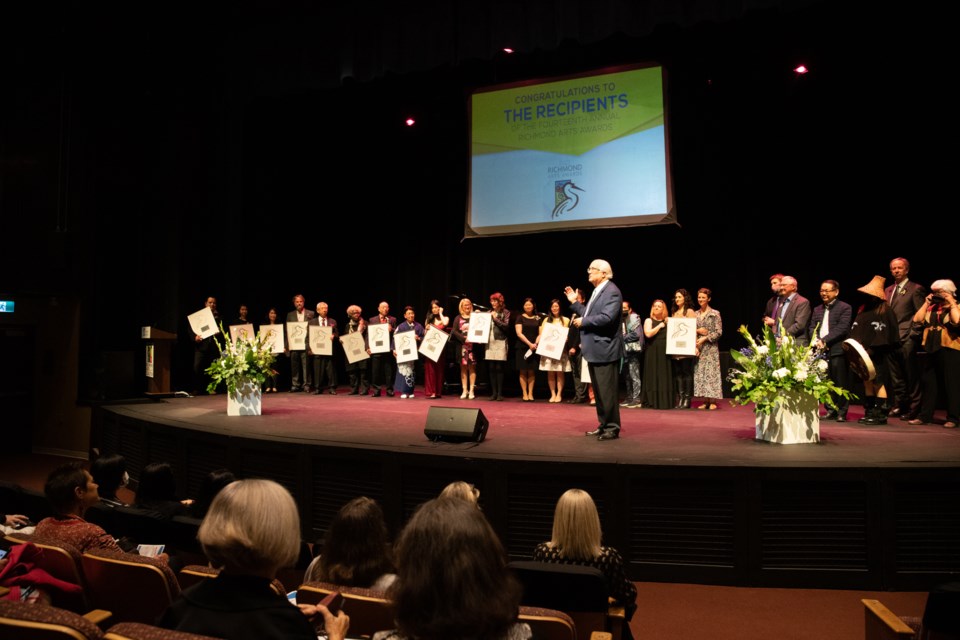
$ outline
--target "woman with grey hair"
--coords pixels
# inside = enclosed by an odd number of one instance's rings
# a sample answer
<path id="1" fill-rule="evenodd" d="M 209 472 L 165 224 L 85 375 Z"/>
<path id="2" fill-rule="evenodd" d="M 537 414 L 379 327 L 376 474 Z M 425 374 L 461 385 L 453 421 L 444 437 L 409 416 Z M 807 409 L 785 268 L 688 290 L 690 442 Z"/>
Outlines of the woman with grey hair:
<path id="1" fill-rule="evenodd" d="M 350 619 L 341 611 L 335 616 L 323 605 L 301 605 L 299 609 L 272 588 L 272 583 L 279 569 L 292 566 L 298 558 L 300 546 L 300 522 L 296 504 L 288 491 L 276 482 L 260 479 L 235 481 L 223 488 L 214 498 L 198 532 L 198 538 L 212 566 L 221 570 L 217 577 L 203 581 L 183 591 L 162 616 L 159 625 L 170 629 L 237 640 L 288 639 L 316 640 L 317 632 L 309 619 L 321 614 L 329 640 L 344 640 Z"/>
<path id="2" fill-rule="evenodd" d="M 938 387 L 942 382 L 946 397 L 946 419 L 942 427 L 955 429 L 960 419 L 960 312 L 956 297 L 956 286 L 952 280 L 940 279 L 932 283 L 929 294 L 913 317 L 914 325 L 923 328 L 922 345 L 927 354 L 921 379 L 922 397 L 919 415 L 916 419 L 910 420 L 908 424 L 917 425 L 931 423 L 937 404 Z"/>

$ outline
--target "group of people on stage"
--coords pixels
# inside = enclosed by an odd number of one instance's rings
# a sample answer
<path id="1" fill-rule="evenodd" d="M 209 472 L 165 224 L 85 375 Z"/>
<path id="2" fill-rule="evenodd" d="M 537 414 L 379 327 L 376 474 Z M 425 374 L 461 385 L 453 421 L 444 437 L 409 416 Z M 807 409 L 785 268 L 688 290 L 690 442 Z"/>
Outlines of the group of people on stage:
<path id="1" fill-rule="evenodd" d="M 888 417 L 898 417 L 912 425 L 933 423 L 941 387 L 945 393 L 946 417 L 942 426 L 955 429 L 960 418 L 960 310 L 957 305 L 955 284 L 952 280 L 938 279 L 931 284 L 929 294 L 923 285 L 909 280 L 910 262 L 899 256 L 888 265 L 894 283 L 885 287 L 886 279 L 879 275 L 857 290 L 862 295 L 855 315 L 851 305 L 839 299 L 841 292 L 839 283 L 834 280 L 822 281 L 819 291 L 822 304 L 812 309 L 809 300 L 798 294 L 796 278 L 776 273 L 769 278 L 773 295 L 767 303 L 763 320 L 776 335 L 791 335 L 800 344 L 813 344 L 826 355 L 830 379 L 841 388 L 850 389 L 852 368 L 863 383 L 865 415 L 857 422 L 867 425 L 886 425 Z M 829 409 L 822 419 L 846 422 L 850 401 L 837 395 L 835 409 Z M 921 349 L 926 355 L 921 369 L 919 355 Z"/>
<path id="2" fill-rule="evenodd" d="M 610 299 L 616 308 L 605 305 L 601 328 L 588 321 L 587 337 L 582 325 L 586 312 L 598 309 L 593 299 L 612 279 L 612 268 L 603 260 L 593 262 L 587 278 L 595 288 L 586 298 L 582 289 L 565 288 L 570 315 L 563 315 L 562 299 L 551 299 L 548 313 L 540 312 L 533 298 L 526 298 L 518 311 L 508 310 L 501 292 L 489 295 L 490 332 L 484 344 L 472 342 L 469 328 L 475 304 L 467 297 L 460 298 L 456 315 L 452 319 L 435 299 L 421 324 L 413 307 L 405 306 L 402 321 L 391 315 L 387 301 L 378 304 L 378 314 L 365 319 L 359 305 L 349 305 L 343 332 L 366 334 L 369 325 L 388 324 L 392 351 L 370 354 L 370 358 L 346 364 L 350 395 L 415 397 L 416 363 L 422 363 L 425 397 L 432 399 L 443 397 L 447 355 L 398 363 L 392 343 L 395 335 L 411 331 L 418 346 L 430 328 L 448 333 L 460 379 L 461 399 L 476 399 L 477 366 L 487 367 L 491 401 L 504 400 L 503 380 L 511 360 L 518 375 L 522 402 L 534 402 L 537 371 L 545 371 L 552 404 L 562 402 L 569 373 L 575 390 L 568 402 L 598 404 L 594 371 L 587 371 L 584 349 L 594 352 L 594 362 L 617 363 L 617 392 L 605 378 L 604 388 L 611 391 L 601 404 L 628 408 L 691 409 L 693 398 L 700 398 L 699 410 L 716 410 L 723 395 L 718 341 L 723 333 L 721 313 L 712 306 L 712 291 L 701 287 L 694 296 L 684 288 L 676 290 L 671 301 L 654 300 L 645 319 L 617 291 Z M 946 393 L 947 415 L 944 426 L 954 427 L 960 417 L 960 311 L 956 305 L 956 288 L 952 280 L 935 280 L 929 294 L 923 286 L 909 280 L 909 261 L 898 257 L 889 264 L 894 283 L 886 287 L 881 275 L 857 291 L 865 295 L 855 318 L 852 305 L 840 300 L 840 285 L 832 279 L 822 282 L 819 293 L 823 304 L 814 308 L 799 292 L 796 278 L 778 273 L 770 277 L 772 292 L 762 320 L 776 334 L 792 335 L 801 345 L 813 343 L 825 354 L 831 379 L 842 388 L 850 388 L 850 369 L 844 343 L 851 337 L 869 355 L 875 374 L 864 381 L 866 415 L 859 421 L 864 424 L 885 424 L 888 416 L 897 416 L 913 424 L 932 423 L 941 387 Z M 291 369 L 291 391 L 337 394 L 337 376 L 334 356 L 313 354 L 309 346 L 303 351 L 288 350 Z M 668 355 L 666 330 L 669 318 L 692 318 L 696 324 L 695 354 Z M 330 326 L 335 340 L 341 331 L 326 302 L 317 303 L 316 312 L 305 308 L 304 296 L 296 295 L 286 321 Z M 567 332 L 564 348 L 558 359 L 536 353 L 546 333 L 556 335 L 559 330 Z M 200 376 L 216 353 L 215 347 L 197 337 L 196 373 Z M 822 418 L 845 422 L 850 401 L 838 396 L 837 407 Z M 928 357 L 921 373 L 918 356 L 921 345 Z M 269 310 L 267 323 L 278 323 L 277 309 Z M 624 375 L 625 398 L 619 398 L 619 375 Z M 276 391 L 276 379 L 268 381 L 266 391 Z M 206 303 L 216 314 L 216 300 L 210 297 Z M 243 305 L 237 323 L 247 322 Z"/>

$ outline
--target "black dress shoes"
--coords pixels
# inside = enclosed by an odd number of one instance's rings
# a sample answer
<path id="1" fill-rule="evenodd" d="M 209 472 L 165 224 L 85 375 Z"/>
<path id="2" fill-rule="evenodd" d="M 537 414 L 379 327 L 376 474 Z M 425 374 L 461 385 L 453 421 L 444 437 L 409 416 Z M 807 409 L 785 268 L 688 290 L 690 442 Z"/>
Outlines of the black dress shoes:
<path id="1" fill-rule="evenodd" d="M 600 427 L 599 427 L 591 431 L 587 431 L 585 432 L 585 436 L 600 436 L 604 433 L 602 428 Z"/>
<path id="2" fill-rule="evenodd" d="M 576 398 L 575 396 L 575 398 L 565 401 L 569 404 L 582 404 L 587 402 L 588 401 L 584 398 Z"/>
<path id="3" fill-rule="evenodd" d="M 836 420 L 838 415 L 837 411 L 831 410 L 824 415 L 819 419 L 824 420 Z"/>
<path id="4" fill-rule="evenodd" d="M 607 430 L 597 436 L 598 441 L 610 440 L 619 439 L 619 429 L 611 429 Z"/>
<path id="5" fill-rule="evenodd" d="M 887 417 L 897 417 L 905 413 L 900 407 L 895 407 L 889 411 L 887 415 L 889 416 Z"/>
<path id="6" fill-rule="evenodd" d="M 331 388 L 327 390 L 327 393 L 331 395 L 337 395 L 337 391 L 335 389 Z"/>

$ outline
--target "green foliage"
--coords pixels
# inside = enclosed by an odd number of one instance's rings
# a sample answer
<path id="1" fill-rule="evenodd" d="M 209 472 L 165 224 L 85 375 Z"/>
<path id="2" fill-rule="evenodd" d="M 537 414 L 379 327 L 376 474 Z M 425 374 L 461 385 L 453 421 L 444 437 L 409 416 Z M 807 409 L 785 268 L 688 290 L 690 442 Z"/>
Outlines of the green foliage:
<path id="1" fill-rule="evenodd" d="M 224 382 L 229 393 L 234 395 L 238 386 L 248 381 L 255 382 L 258 388 L 272 372 L 275 356 L 270 345 L 265 343 L 262 337 L 258 335 L 251 337 L 240 335 L 233 341 L 220 323 L 220 328 L 223 344 L 217 336 L 213 337 L 221 354 L 205 371 L 212 377 L 207 389 L 208 393 L 215 393 L 217 387 Z"/>
<path id="2" fill-rule="evenodd" d="M 837 409 L 833 393 L 848 399 L 853 396 L 849 391 L 838 387 L 829 379 L 828 372 L 827 353 L 817 350 L 813 345 L 803 346 L 798 344 L 792 336 L 784 335 L 778 340 L 768 326 L 764 325 L 762 335 L 754 338 L 744 325 L 738 331 L 748 341 L 748 346 L 738 351 L 731 351 L 731 356 L 740 368 L 730 368 L 728 379 L 732 382 L 733 401 L 742 405 L 754 402 L 757 413 L 771 414 L 779 398 L 787 389 L 807 393 L 816 397 L 817 401 Z"/>

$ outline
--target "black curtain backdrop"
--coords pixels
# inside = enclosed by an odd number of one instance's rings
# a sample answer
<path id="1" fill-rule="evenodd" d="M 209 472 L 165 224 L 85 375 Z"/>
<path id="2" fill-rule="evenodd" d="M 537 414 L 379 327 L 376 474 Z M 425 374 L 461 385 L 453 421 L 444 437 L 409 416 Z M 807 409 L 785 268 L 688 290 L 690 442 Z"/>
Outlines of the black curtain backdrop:
<path id="1" fill-rule="evenodd" d="M 669 299 L 676 288 L 710 287 L 724 320 L 723 350 L 741 346 L 735 330 L 744 323 L 757 332 L 771 272 L 791 273 L 814 303 L 821 279 L 839 279 L 842 299 L 857 304 L 856 290 L 901 254 L 912 260 L 914 280 L 956 277 L 942 141 L 954 127 L 945 114 L 951 77 L 940 19 L 904 2 L 880 8 L 849 2 L 753 1 L 646 2 L 604 1 L 349 3 L 85 3 L 48 1 L 0 9 L 3 99 L 0 105 L 0 210 L 5 237 L 0 296 L 72 295 L 81 299 L 81 398 L 90 391 L 89 371 L 102 351 L 139 349 L 139 326 L 153 325 L 189 336 L 185 317 L 214 294 L 227 321 L 244 302 L 258 322 L 272 305 L 285 314 L 295 293 L 304 293 L 310 309 L 322 298 L 341 322 L 348 304 L 360 304 L 368 317 L 384 299 L 397 315 L 410 303 L 422 321 L 430 298 L 440 298 L 454 314 L 458 293 L 485 304 L 491 291 L 501 291 L 512 309 L 532 295 L 544 311 L 565 285 L 586 286 L 586 265 L 597 256 L 612 262 L 616 281 L 641 315 L 655 298 Z M 468 169 L 467 97 L 477 87 L 648 61 L 664 64 L 678 225 L 462 240 Z M 188 389 L 192 344 L 181 339 L 174 386 Z M 805 77 L 791 72 L 801 62 L 812 69 Z M 412 129 L 402 123 L 408 114 L 419 121 Z"/>

